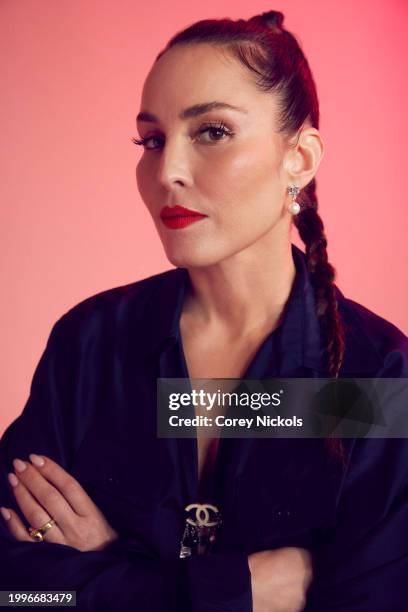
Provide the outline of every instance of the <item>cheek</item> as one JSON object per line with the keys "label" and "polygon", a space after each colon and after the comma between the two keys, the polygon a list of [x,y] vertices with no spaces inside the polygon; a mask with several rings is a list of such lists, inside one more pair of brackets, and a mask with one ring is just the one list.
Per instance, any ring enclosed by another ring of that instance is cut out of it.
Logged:
{"label": "cheek", "polygon": [[[204,186],[209,200],[216,203],[214,214],[226,223],[232,223],[239,217],[241,221],[253,218],[255,213],[262,217],[265,213],[269,215],[274,209],[278,217],[282,201],[282,187],[279,175],[279,158],[277,152],[271,148],[270,144],[266,147],[259,146],[259,140],[257,145],[237,151],[232,151],[217,161],[216,170],[207,173],[207,179]],[[236,212],[237,216],[229,216],[230,212]]]}
{"label": "cheek", "polygon": [[149,203],[151,200],[150,194],[153,183],[150,176],[149,165],[146,161],[146,158],[142,156],[138,162],[135,169],[137,187],[143,201],[149,208]]}

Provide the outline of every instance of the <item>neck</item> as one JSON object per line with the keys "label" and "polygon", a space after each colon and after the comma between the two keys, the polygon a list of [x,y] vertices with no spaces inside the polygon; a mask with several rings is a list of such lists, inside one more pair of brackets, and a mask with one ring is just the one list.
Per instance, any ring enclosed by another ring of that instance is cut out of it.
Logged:
{"label": "neck", "polygon": [[292,255],[291,243],[287,239],[281,243],[275,242],[262,252],[254,252],[254,244],[250,249],[244,250],[216,264],[204,267],[188,268],[192,286],[192,291],[186,298],[183,308],[183,317],[197,325],[219,331],[225,337],[248,336],[274,329],[279,323],[283,309],[289,297],[296,274],[296,269]]}

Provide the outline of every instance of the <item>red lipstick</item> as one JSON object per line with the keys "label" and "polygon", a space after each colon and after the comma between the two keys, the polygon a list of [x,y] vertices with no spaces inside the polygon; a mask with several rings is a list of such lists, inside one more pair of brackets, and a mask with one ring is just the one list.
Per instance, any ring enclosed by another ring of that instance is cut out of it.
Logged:
{"label": "red lipstick", "polygon": [[160,216],[164,224],[171,229],[181,229],[207,216],[196,211],[177,205],[173,207],[164,206],[160,212]]}

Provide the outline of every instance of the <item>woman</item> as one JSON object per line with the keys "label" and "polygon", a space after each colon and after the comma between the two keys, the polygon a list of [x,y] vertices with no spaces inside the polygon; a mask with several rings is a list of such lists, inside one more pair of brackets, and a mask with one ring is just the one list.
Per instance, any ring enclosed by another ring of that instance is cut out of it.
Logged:
{"label": "woman", "polygon": [[[169,260],[177,268],[92,296],[74,307],[55,324],[33,379],[30,396],[22,414],[7,430],[1,442],[3,523],[1,549],[4,566],[0,580],[1,589],[76,589],[78,605],[85,610],[200,610],[273,612],[305,609],[309,611],[405,610],[408,545],[407,442],[403,439],[283,439],[247,440],[218,438],[167,439],[156,436],[156,378],[380,377],[397,378],[408,375],[408,339],[391,323],[342,295],[334,283],[334,269],[328,262],[323,224],[318,214],[314,178],[323,155],[317,95],[311,71],[295,38],[283,26],[283,14],[272,10],[247,21],[213,20],[199,22],[176,35],[159,55],[144,84],[138,122],[144,151],[137,168],[138,188],[156,226]],[[209,555],[196,554],[186,536],[185,507],[198,503],[223,515]],[[293,221],[306,247],[305,254],[289,241]]]}

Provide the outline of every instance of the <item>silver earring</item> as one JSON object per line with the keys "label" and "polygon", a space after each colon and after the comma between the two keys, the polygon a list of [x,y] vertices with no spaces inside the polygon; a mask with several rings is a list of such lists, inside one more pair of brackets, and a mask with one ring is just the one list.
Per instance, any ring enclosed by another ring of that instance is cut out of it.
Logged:
{"label": "silver earring", "polygon": [[301,209],[300,204],[296,201],[296,197],[300,191],[299,187],[295,185],[292,185],[287,188],[288,192],[292,197],[292,201],[288,207],[289,212],[293,215],[297,215],[300,211]]}

